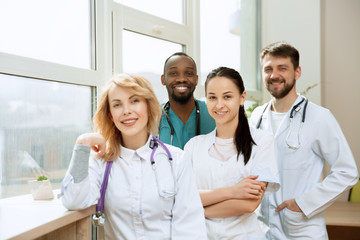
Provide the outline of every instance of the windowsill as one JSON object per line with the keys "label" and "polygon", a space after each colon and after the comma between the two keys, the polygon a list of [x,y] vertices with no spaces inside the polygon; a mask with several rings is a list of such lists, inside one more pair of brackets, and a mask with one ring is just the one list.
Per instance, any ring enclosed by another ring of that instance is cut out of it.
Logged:
{"label": "windowsill", "polygon": [[95,206],[92,206],[86,209],[79,211],[68,211],[62,204],[60,199],[56,198],[56,194],[60,191],[54,190],[55,198],[50,200],[33,200],[32,195],[31,194],[10,198],[0,199],[0,224],[1,228],[0,235],[0,239],[10,239],[14,240],[19,239],[33,239],[50,233],[60,228],[85,218],[95,212]]}

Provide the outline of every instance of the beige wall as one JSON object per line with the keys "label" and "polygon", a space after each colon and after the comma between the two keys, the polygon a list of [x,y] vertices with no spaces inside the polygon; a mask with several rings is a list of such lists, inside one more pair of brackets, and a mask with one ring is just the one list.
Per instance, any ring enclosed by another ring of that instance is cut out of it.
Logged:
{"label": "beige wall", "polygon": [[340,124],[352,150],[357,163],[358,169],[360,169],[360,96],[359,92],[360,88],[360,0],[321,0],[321,53],[322,69],[321,76],[321,101],[323,106],[330,109]]}

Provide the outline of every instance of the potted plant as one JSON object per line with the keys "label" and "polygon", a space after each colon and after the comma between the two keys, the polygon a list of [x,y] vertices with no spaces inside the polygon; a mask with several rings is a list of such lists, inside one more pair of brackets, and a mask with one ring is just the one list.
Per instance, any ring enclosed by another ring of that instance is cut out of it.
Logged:
{"label": "potted plant", "polygon": [[50,181],[46,176],[40,176],[35,180],[30,180],[29,183],[31,192],[34,199],[35,200],[40,200],[53,199],[54,197]]}

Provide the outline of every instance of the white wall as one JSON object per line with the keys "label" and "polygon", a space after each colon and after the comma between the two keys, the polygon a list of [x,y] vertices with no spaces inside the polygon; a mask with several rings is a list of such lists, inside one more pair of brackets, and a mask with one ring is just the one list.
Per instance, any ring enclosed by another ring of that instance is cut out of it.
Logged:
{"label": "white wall", "polygon": [[[303,92],[306,88],[315,84],[320,84],[321,77],[320,44],[320,0],[262,0],[262,47],[274,42],[283,40],[289,43],[299,50],[300,56],[300,65],[302,69],[302,75],[297,84],[297,92]],[[320,85],[318,85],[310,90],[306,96],[313,102],[317,104],[321,104],[321,98]],[[267,93],[265,99],[269,98]]]}

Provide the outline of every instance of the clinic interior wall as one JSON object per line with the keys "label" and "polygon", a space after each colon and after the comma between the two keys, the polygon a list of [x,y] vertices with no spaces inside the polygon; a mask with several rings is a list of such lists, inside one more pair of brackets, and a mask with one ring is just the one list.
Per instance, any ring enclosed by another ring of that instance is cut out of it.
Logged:
{"label": "clinic interior wall", "polygon": [[[360,107],[356,107],[360,102],[360,82],[357,78],[357,70],[360,65],[360,30],[359,26],[360,18],[360,0],[295,0],[291,1],[285,0],[262,0],[262,47],[276,41],[284,40],[295,46],[300,52],[300,64],[302,68],[302,75],[297,84],[297,92],[304,92],[308,87],[318,84],[307,92],[306,96],[313,102],[329,109],[338,121],[348,141],[357,162],[358,170],[360,168],[360,126],[357,121],[360,117]],[[271,98],[263,86],[264,102]],[[346,193],[341,197],[342,201],[347,198]],[[325,174],[329,171],[327,167]]]}
{"label": "clinic interior wall", "polygon": [[[320,30],[320,0],[295,0],[291,1],[285,0],[262,0],[262,47],[277,41],[284,41],[288,42],[297,48],[300,53],[300,63],[302,70],[302,75],[297,81],[297,92],[304,92],[307,88],[317,84],[317,85],[307,92],[306,97],[315,103],[321,105],[321,90],[320,83],[321,79]],[[263,90],[264,100],[267,101],[270,97],[266,90]]]}
{"label": "clinic interior wall", "polygon": [[321,85],[322,87],[322,102],[324,107],[329,108],[339,122],[346,137],[356,160],[358,169],[360,169],[360,127],[359,123],[360,115],[360,107],[358,107],[360,100],[360,96],[359,92],[360,86],[359,74],[360,58],[360,0],[348,0],[344,1],[336,0],[321,0],[321,27],[322,75]]}

